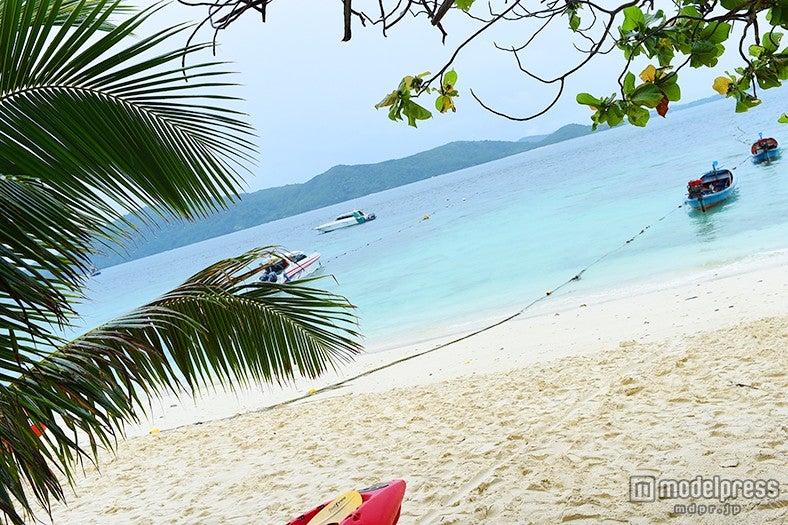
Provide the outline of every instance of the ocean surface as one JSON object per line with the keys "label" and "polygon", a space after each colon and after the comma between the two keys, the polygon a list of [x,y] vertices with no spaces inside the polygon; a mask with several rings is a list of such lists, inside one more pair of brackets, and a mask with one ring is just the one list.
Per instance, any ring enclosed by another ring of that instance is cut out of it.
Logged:
{"label": "ocean surface", "polygon": [[[372,351],[433,336],[516,311],[596,262],[577,280],[555,294],[594,292],[640,282],[666,279],[788,247],[788,156],[769,165],[754,165],[750,160],[750,146],[761,132],[788,146],[788,126],[776,123],[777,116],[788,109],[788,93],[776,94],[746,114],[735,114],[729,99],[669,113],[668,119],[654,118],[645,129],[626,126],[568,141],[281,220],[109,268],[89,280],[88,300],[78,308],[81,315],[75,334],[149,301],[209,264],[258,246],[279,245],[288,249],[321,252],[322,274],[335,276],[318,281],[318,285],[344,295],[357,305],[367,349]],[[682,207],[687,181],[710,169],[713,161],[733,170],[738,179],[735,196],[705,214]],[[378,215],[374,222],[322,234],[313,228],[355,208]]]}

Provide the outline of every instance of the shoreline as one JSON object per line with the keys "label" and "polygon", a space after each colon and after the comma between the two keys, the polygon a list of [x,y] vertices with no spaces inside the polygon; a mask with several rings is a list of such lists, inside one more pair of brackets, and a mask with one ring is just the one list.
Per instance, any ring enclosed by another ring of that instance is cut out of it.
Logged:
{"label": "shoreline", "polygon": [[[314,380],[298,379],[290,385],[240,389],[236,394],[220,391],[206,393],[194,400],[185,394],[178,398],[173,395],[153,400],[151,417],[139,425],[127,427],[127,437],[146,435],[151,429],[166,430],[219,419],[225,420],[245,413],[261,411],[305,397],[312,388],[319,399],[322,390],[342,382],[339,391],[348,392],[381,391],[403,385],[423,385],[474,373],[477,369],[486,372],[496,372],[571,355],[590,353],[625,342],[648,342],[705,331],[714,327],[692,323],[692,319],[712,315],[719,326],[788,313],[779,297],[788,297],[788,276],[782,269],[788,266],[787,251],[771,252],[723,266],[685,274],[668,281],[650,281],[593,294],[559,294],[501,325],[466,339],[469,335],[515,314],[515,310],[488,317],[483,321],[458,325],[442,333],[385,349],[373,349],[357,356],[355,360]],[[383,370],[352,380],[357,376],[402,360],[392,375]],[[511,343],[525,334],[531,338],[526,353]],[[746,303],[746,308],[735,309],[737,303]],[[727,302],[721,307],[714,304],[722,300]]]}
{"label": "shoreline", "polygon": [[[620,286],[610,287],[601,285],[579,290],[570,287],[565,291],[560,290],[550,297],[542,297],[539,302],[524,312],[520,317],[527,318],[563,312],[583,303],[594,304],[636,297],[650,293],[694,285],[700,282],[739,275],[780,266],[788,266],[788,248],[784,249],[762,252],[722,264],[694,267],[677,270],[669,270],[647,280],[639,279],[627,282]],[[436,341],[445,341],[447,336],[458,337],[494,323],[517,312],[529,302],[540,297],[530,297],[521,304],[498,308],[486,311],[482,319],[467,320],[456,320],[444,326],[434,327],[418,332],[419,336],[396,339],[383,345],[377,345],[369,351],[374,353],[427,344]]]}
{"label": "shoreline", "polygon": [[[557,523],[679,523],[778,523],[788,516],[785,431],[788,331],[786,251],[746,265],[727,265],[688,276],[678,286],[664,286],[630,295],[623,289],[581,299],[571,296],[450,346],[434,348],[455,338],[449,335],[393,350],[364,354],[341,370],[314,381],[300,381],[286,389],[260,389],[233,396],[208,396],[196,405],[183,398],[176,407],[154,406],[154,417],[121,442],[115,457],[104,453],[99,473],[89,465],[64,506],[54,508],[54,523],[285,523],[313,505],[351,489],[400,478],[408,482],[400,524]],[[627,499],[631,475],[675,480],[717,476],[727,479],[777,479],[782,485],[781,498],[632,502]],[[272,410],[266,407],[420,352],[428,353]],[[728,505],[729,515],[684,516],[673,504]]]}

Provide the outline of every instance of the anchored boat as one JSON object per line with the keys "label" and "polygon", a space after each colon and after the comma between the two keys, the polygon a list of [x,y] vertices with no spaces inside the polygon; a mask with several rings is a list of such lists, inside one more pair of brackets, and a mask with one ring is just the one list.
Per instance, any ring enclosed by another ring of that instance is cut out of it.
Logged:
{"label": "anchored boat", "polygon": [[280,254],[276,257],[269,258],[262,263],[266,267],[259,279],[261,281],[277,283],[284,283],[299,279],[308,275],[317,270],[320,265],[319,261],[320,253],[316,252],[308,255],[302,251],[288,251]]}
{"label": "anchored boat", "polygon": [[687,187],[687,198],[685,202],[693,208],[698,209],[704,212],[708,209],[718,205],[730,197],[734,190],[736,185],[736,181],[731,170],[716,167],[718,162],[714,161],[712,170],[703,174],[700,178],[689,181]]}
{"label": "anchored boat", "polygon": [[763,134],[759,132],[759,140],[752,144],[751,148],[752,156],[752,161],[757,164],[762,163],[768,163],[780,156],[781,152],[777,140],[771,137],[763,138]]}
{"label": "anchored boat", "polygon": [[350,213],[341,215],[334,220],[316,227],[315,229],[323,233],[346,227],[371,221],[376,218],[375,214],[365,214],[363,211],[355,210]]}

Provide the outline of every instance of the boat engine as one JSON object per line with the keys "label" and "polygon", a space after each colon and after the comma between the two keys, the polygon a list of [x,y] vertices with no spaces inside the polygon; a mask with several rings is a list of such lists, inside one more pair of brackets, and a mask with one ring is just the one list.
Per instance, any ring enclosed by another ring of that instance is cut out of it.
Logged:
{"label": "boat engine", "polygon": [[701,196],[702,192],[702,182],[700,179],[688,181],[687,189],[689,198],[697,198]]}

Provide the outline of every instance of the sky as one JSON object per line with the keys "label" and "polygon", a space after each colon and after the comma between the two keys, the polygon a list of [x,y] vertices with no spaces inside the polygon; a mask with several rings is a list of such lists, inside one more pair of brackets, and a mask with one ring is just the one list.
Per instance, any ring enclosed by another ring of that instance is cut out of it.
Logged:
{"label": "sky", "polygon": [[[388,119],[386,109],[375,110],[374,105],[395,88],[404,75],[438,71],[471,31],[466,16],[452,9],[443,22],[449,35],[444,45],[440,34],[422,18],[405,20],[384,38],[377,26],[362,27],[354,20],[352,41],[341,42],[343,31],[341,1],[301,0],[271,3],[266,24],[251,11],[217,36],[216,59],[233,63],[227,68],[238,73],[232,79],[243,86],[230,92],[246,100],[241,107],[258,133],[259,157],[243,191],[252,192],[265,188],[304,182],[336,165],[373,163],[404,157],[457,140],[517,140],[525,136],[547,134],[569,123],[591,124],[591,110],[574,102],[579,91],[603,97],[618,90],[617,79],[624,60],[618,51],[597,59],[567,82],[561,101],[545,115],[527,122],[515,122],[485,111],[470,95],[469,88],[495,109],[519,117],[539,112],[556,93],[555,88],[531,81],[520,72],[511,54],[494,49],[494,43],[504,46],[520,45],[528,32],[523,23],[509,25],[484,34],[461,52],[453,67],[458,72],[456,112],[440,115],[433,109],[434,95],[418,101],[433,112],[433,118],[419,123],[417,129]],[[577,41],[561,19],[528,52],[527,65],[544,76],[556,75],[576,63],[581,57],[572,47]],[[679,73],[683,103],[714,95],[711,87],[714,77],[734,67],[736,55],[732,47],[716,69]],[[205,7],[187,7],[174,2],[155,14],[146,28],[201,21],[206,14]],[[210,40],[214,34],[208,28],[199,32],[198,41]],[[355,0],[354,7],[373,3]],[[478,2],[474,9],[486,9],[486,4]]]}

